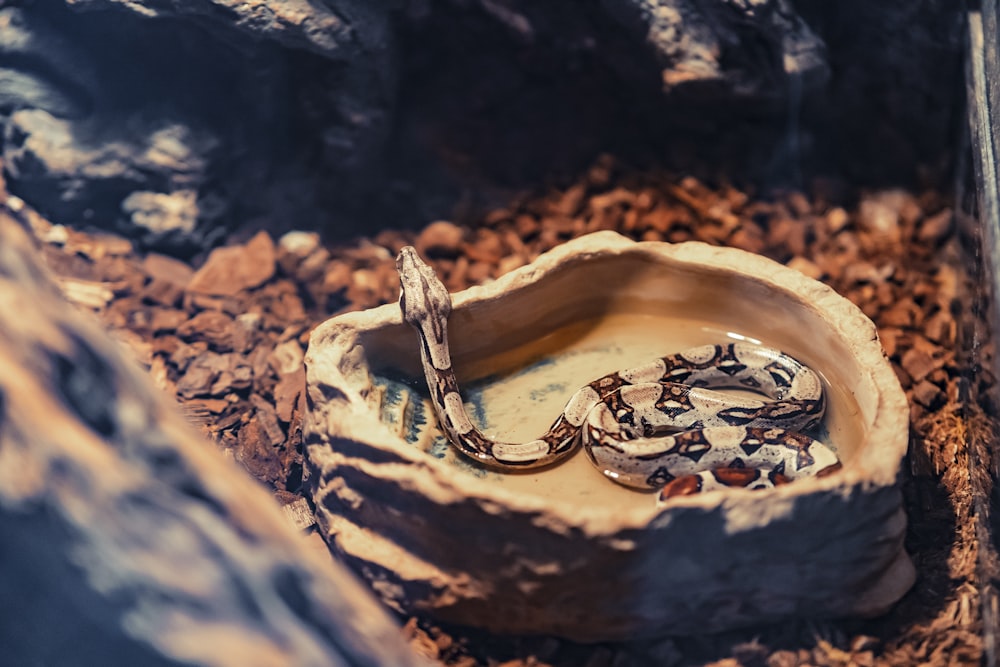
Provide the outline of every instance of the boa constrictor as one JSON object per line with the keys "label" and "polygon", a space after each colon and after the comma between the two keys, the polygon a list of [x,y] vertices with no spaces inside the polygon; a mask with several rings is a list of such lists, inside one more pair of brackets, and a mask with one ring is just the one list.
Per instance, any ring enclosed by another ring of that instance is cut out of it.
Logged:
{"label": "boa constrictor", "polygon": [[[462,453],[487,466],[504,470],[522,470],[551,465],[572,453],[581,443],[592,463],[611,480],[638,489],[661,489],[661,499],[728,487],[769,488],[804,476],[829,474],[841,467],[837,457],[827,446],[802,433],[822,421],[825,411],[825,394],[817,373],[780,351],[743,343],[704,345],[598,378],[576,391],[549,430],[539,438],[523,443],[496,442],[483,434],[467,417],[451,362],[446,325],[451,312],[451,296],[431,268],[421,261],[413,247],[403,247],[396,261],[401,283],[400,306],[403,317],[418,333],[423,368],[437,418],[451,443]],[[769,398],[763,401],[720,392],[712,389],[747,389]]]}

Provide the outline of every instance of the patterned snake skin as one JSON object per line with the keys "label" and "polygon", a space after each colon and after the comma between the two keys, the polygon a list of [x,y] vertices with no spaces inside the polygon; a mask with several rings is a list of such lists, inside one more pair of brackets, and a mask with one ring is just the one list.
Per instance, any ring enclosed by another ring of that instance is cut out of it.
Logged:
{"label": "patterned snake skin", "polygon": [[[537,468],[558,462],[582,445],[593,464],[611,480],[638,489],[661,489],[660,500],[727,487],[768,488],[807,476],[830,474],[841,467],[836,455],[825,445],[802,433],[820,423],[825,413],[825,396],[820,378],[810,369],[780,351],[750,344],[734,343],[698,346],[630,369],[609,373],[577,390],[548,431],[537,439],[522,443],[495,442],[479,431],[467,416],[451,364],[446,325],[451,311],[451,297],[431,268],[421,261],[413,247],[403,247],[396,262],[401,284],[400,306],[404,319],[418,331],[423,368],[436,415],[450,442],[463,454],[487,466],[507,471]],[[769,400],[739,397],[712,389],[747,389]]]}

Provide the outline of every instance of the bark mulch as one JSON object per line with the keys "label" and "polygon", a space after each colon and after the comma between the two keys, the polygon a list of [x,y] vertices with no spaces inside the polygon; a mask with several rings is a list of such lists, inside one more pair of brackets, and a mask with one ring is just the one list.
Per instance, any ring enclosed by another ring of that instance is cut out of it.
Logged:
{"label": "bark mulch", "polygon": [[878,325],[881,341],[911,402],[912,449],[902,482],[910,524],[906,546],[918,569],[918,583],[886,617],[870,620],[817,621],[801,619],[744,632],[618,644],[580,645],[550,638],[497,638],[468,628],[442,627],[426,619],[404,619],[404,631],[416,650],[446,665],[623,667],[629,665],[711,664],[780,667],[796,665],[943,665],[979,663],[983,651],[979,580],[996,571],[992,551],[976,537],[984,509],[973,502],[988,490],[988,449],[994,430],[992,346],[984,313],[987,296],[976,290],[978,271],[968,259],[976,241],[971,226],[953,213],[950,197],[934,190],[862,192],[832,180],[816,180],[807,192],[789,191],[759,195],[724,184],[712,186],[663,172],[630,170],[603,156],[570,186],[525,194],[473,220],[433,222],[420,231],[386,229],[350,242],[326,244],[314,233],[292,231],[275,241],[265,232],[233,241],[190,264],[161,255],[140,253],[124,238],[81,232],[37,220],[35,227],[45,256],[69,300],[96,313],[211,440],[261,482],[307,526],[301,496],[302,359],[311,329],[328,316],[394,301],[399,293],[393,257],[402,245],[413,243],[454,291],[498,277],[567,240],[597,230],[614,230],[637,240],[678,242],[694,240],[761,253],[825,282],[858,305]]}

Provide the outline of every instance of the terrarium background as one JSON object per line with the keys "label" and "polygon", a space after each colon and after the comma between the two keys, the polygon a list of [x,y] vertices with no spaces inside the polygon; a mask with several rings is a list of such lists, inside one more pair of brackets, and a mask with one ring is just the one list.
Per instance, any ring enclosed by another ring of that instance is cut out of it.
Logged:
{"label": "terrarium background", "polygon": [[[914,439],[904,488],[911,525],[907,546],[920,572],[915,589],[885,618],[872,621],[803,621],[721,637],[695,637],[625,645],[581,646],[544,638],[497,638],[403,618],[413,648],[447,664],[635,664],[720,661],[724,664],[940,664],[977,660],[983,650],[978,563],[991,544],[977,536],[972,504],[987,478],[969,478],[969,443],[988,444],[993,425],[991,345],[986,322],[989,295],[979,289],[977,222],[960,214],[974,193],[953,188],[966,158],[957,140],[965,130],[962,81],[963,16],[950,3],[764,2],[711,10],[712,3],[676,2],[691,29],[739,17],[714,35],[721,47],[716,75],[665,90],[683,57],[640,11],[656,3],[404,3],[389,13],[340,3],[340,15],[311,7],[313,24],[277,10],[267,22],[219,4],[179,3],[169,9],[99,0],[68,4],[47,0],[0,10],[4,71],[31,86],[0,93],[5,113],[3,155],[8,187],[49,219],[32,218],[42,253],[70,301],[96,312],[210,437],[289,507],[301,510],[301,357],[312,326],[332,314],[393,301],[397,290],[392,258],[401,245],[414,242],[454,291],[509,271],[568,238],[607,228],[644,240],[700,240],[760,252],[831,284],[871,316],[912,404]],[[801,48],[804,77],[785,77],[779,56],[792,45]],[[320,229],[327,240],[308,234],[281,235],[294,229]],[[92,232],[95,227],[117,230],[130,240]],[[38,647],[10,639],[24,657]],[[207,247],[225,237],[225,248],[208,254]],[[767,10],[790,19],[763,22]]]}

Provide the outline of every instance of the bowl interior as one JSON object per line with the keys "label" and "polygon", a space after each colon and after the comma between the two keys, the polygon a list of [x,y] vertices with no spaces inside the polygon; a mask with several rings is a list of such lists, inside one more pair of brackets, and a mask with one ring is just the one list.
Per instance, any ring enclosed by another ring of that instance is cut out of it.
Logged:
{"label": "bowl interior", "polygon": [[[470,416],[488,436],[514,442],[532,439],[545,431],[577,388],[602,375],[697,345],[735,340],[759,343],[788,352],[822,375],[828,394],[827,417],[817,437],[831,446],[848,466],[864,443],[878,402],[871,377],[852,355],[842,333],[829,325],[808,298],[726,269],[690,264],[639,250],[629,253],[572,258],[541,279],[498,294],[484,288],[469,290],[457,296],[449,330],[454,364]],[[614,484],[600,474],[580,451],[564,463],[545,470],[515,474],[487,471],[454,452],[436,426],[419,365],[417,336],[406,324],[385,324],[359,333],[372,376],[381,396],[381,419],[395,429],[405,441],[489,483],[502,485],[511,491],[567,501],[616,507],[653,500],[646,495]]]}

